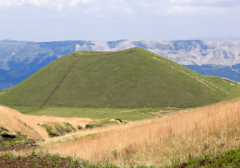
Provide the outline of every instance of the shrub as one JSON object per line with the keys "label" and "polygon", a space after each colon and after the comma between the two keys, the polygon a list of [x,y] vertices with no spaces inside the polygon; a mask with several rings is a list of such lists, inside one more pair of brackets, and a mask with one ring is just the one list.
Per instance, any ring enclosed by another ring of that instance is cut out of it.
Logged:
{"label": "shrub", "polygon": [[91,129],[97,127],[101,127],[103,125],[101,124],[97,123],[99,124],[86,124],[86,127],[84,128],[89,129],[90,128]]}
{"label": "shrub", "polygon": [[61,135],[64,135],[66,133],[65,129],[66,128],[59,124],[54,126],[56,127],[55,128],[56,132],[57,132]]}
{"label": "shrub", "polygon": [[71,132],[72,130],[75,131],[77,130],[69,123],[67,122],[64,123],[66,127],[66,132],[69,132],[67,131]]}
{"label": "shrub", "polygon": [[124,122],[120,119],[115,119],[117,120],[121,123]]}
{"label": "shrub", "polygon": [[84,128],[80,125],[78,125],[78,130],[83,130]]}
{"label": "shrub", "polygon": [[52,127],[51,127],[46,124],[41,125],[45,128],[51,138],[52,137],[59,136],[58,132],[57,134],[53,129],[52,131]]}
{"label": "shrub", "polygon": [[50,137],[61,136],[67,134],[65,133],[69,133],[73,131],[77,131],[76,130],[70,123],[66,122],[64,122],[63,125],[60,123],[51,123],[54,124],[54,127],[50,126],[46,124],[41,125],[46,129],[46,130],[48,133]]}

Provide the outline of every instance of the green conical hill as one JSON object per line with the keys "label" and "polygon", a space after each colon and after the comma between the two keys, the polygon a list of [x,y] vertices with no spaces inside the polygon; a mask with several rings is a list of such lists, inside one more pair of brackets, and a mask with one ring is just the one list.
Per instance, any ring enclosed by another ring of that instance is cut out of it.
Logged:
{"label": "green conical hill", "polygon": [[54,105],[84,107],[164,107],[168,106],[179,107],[189,107],[209,104],[235,97],[239,92],[239,84],[228,80],[217,77],[202,76],[168,59],[143,49],[139,48],[134,48],[115,52],[102,52],[80,51],[72,53],[62,57],[43,68],[10,90],[0,97],[0,104],[11,106],[39,106]]}

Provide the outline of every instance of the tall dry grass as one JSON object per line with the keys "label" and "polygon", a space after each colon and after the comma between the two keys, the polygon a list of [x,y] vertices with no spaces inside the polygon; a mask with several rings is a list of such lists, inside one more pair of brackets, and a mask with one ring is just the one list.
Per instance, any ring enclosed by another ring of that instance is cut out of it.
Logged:
{"label": "tall dry grass", "polygon": [[205,107],[186,111],[185,111],[158,119],[136,122],[126,125],[103,128],[98,132],[110,131],[110,132],[93,136],[87,136],[76,141],[61,144],[49,145],[44,146],[42,150],[47,150],[51,153],[59,153],[63,155],[74,155],[95,162],[99,161],[103,162],[108,161],[112,162],[121,167],[127,167],[139,165],[154,165],[158,167],[165,165],[171,165],[172,161],[178,159],[183,160],[188,159],[190,155],[193,157],[211,153],[216,154],[222,151],[239,147],[240,141],[240,99]]}

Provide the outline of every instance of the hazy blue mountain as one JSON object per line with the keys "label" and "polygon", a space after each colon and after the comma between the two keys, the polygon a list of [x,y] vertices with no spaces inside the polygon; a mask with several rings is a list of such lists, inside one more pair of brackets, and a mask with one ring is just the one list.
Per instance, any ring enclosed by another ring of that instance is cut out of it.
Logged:
{"label": "hazy blue mountain", "polygon": [[2,40],[0,43],[0,89],[9,88],[19,83],[31,75],[51,62],[62,56],[75,51],[76,44],[87,45],[92,44],[84,41],[75,41],[53,42],[43,42],[39,43],[35,42],[27,42],[8,40]]}
{"label": "hazy blue mountain", "polygon": [[93,51],[116,51],[126,49],[133,47],[140,47],[156,53],[170,59],[191,69],[201,74],[207,75],[224,77],[233,80],[240,82],[240,40],[214,41],[190,40],[160,41],[136,40],[122,40],[105,42],[93,41],[65,41],[43,42],[13,41],[15,40],[2,40],[0,43],[0,89],[9,88],[17,84],[49,63],[66,54],[76,51],[84,50]]}
{"label": "hazy blue mountain", "polygon": [[186,67],[194,71],[199,73],[199,74],[211,76],[218,76],[240,82],[240,64],[235,65],[231,67],[229,66],[215,65],[208,64],[200,66],[198,65],[183,65]]}

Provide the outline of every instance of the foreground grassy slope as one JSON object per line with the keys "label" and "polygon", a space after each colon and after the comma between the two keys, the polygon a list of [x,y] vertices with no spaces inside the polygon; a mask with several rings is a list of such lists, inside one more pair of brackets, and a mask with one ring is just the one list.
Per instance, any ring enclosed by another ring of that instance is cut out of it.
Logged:
{"label": "foreground grassy slope", "polygon": [[98,52],[80,51],[69,54],[51,63],[12,89],[0,96],[0,104],[11,106],[38,106],[53,105],[83,107],[165,107],[169,106],[176,107],[189,107],[205,105],[239,96],[240,91],[239,84],[228,80],[215,77],[202,76],[170,60],[143,49],[137,48],[133,48],[127,50],[115,52]]}
{"label": "foreground grassy slope", "polygon": [[[81,132],[77,132],[72,135],[67,135],[58,139],[51,139],[40,144],[42,151],[47,151],[52,154],[59,153],[63,156],[71,155],[88,160],[93,163],[99,162],[103,163],[110,162],[120,167],[137,167],[137,165],[142,165],[160,167],[179,165],[184,162],[192,166],[192,158],[197,158],[204,159],[208,162],[209,161],[205,156],[210,155],[209,159],[213,158],[212,162],[222,162],[223,157],[217,154],[233,149],[234,150],[239,148],[240,142],[239,138],[240,136],[240,99],[233,100],[219,103],[209,106],[182,111],[175,114],[153,120],[147,120],[136,122],[131,122],[125,125],[114,125],[98,129],[88,130]],[[225,153],[225,161],[229,163],[228,157]],[[213,165],[205,167],[218,167]],[[235,163],[239,157],[236,157]],[[228,167],[234,166],[230,164]],[[217,157],[220,159],[215,159]]]}
{"label": "foreground grassy slope", "polygon": [[[42,154],[46,152],[53,154],[59,153],[63,157],[72,156],[81,158],[84,163],[87,159],[91,163],[91,167],[101,167],[111,163],[117,167],[169,167],[239,167],[240,153],[239,147],[240,143],[239,136],[240,138],[240,99],[233,100],[219,103],[209,106],[182,111],[176,114],[152,120],[148,120],[136,122],[132,122],[122,125],[113,125],[106,127],[82,130],[61,137],[49,139],[43,142],[37,144],[41,147],[31,152],[27,150],[19,151],[13,153],[23,155],[31,153],[35,156],[29,160],[25,160],[24,157],[15,158],[11,157],[1,157],[6,155],[1,155],[2,147],[0,151],[0,157],[4,164],[8,163],[10,165],[14,163],[17,165],[22,161],[26,163],[45,163],[45,159]],[[0,116],[1,122],[5,122],[11,126],[16,123],[16,120],[21,119],[20,115],[11,115],[14,120],[10,119],[7,121]],[[45,122],[49,122],[48,117],[44,116],[35,116],[38,124],[40,119]],[[27,124],[33,121],[31,116],[24,116],[29,118]],[[8,113],[13,114],[17,114],[6,111],[6,117]],[[49,159],[55,159],[51,157],[53,155],[48,155]],[[36,156],[36,152],[42,152]]]}

